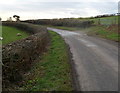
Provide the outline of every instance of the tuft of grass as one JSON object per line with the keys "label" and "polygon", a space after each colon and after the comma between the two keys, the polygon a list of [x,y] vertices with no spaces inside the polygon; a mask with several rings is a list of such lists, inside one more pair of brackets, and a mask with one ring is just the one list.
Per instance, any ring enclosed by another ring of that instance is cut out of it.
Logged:
{"label": "tuft of grass", "polygon": [[[2,30],[1,29],[0,31],[2,31],[2,35],[3,38],[2,43],[3,45],[6,44],[13,42],[17,40],[19,40],[25,38],[29,36],[29,34],[23,31],[13,27],[6,26],[2,26]],[[22,36],[17,36],[17,33],[20,33],[21,35]]]}
{"label": "tuft of grass", "polygon": [[67,47],[64,41],[57,33],[50,31],[49,31],[51,39],[51,45],[50,45],[48,50],[47,53],[45,53],[42,57],[40,61],[35,64],[30,72],[31,73],[28,77],[27,75],[27,80],[25,81],[26,83],[24,85],[23,90],[32,91],[71,91],[73,90],[72,85],[71,72],[70,68],[69,59],[67,52]]}

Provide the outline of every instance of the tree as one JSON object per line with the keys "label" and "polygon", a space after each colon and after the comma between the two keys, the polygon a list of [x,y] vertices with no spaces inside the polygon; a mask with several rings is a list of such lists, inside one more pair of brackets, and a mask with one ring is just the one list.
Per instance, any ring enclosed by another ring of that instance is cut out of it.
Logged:
{"label": "tree", "polygon": [[12,15],[14,16],[12,17],[16,19],[16,21],[20,21],[20,16],[16,15]]}

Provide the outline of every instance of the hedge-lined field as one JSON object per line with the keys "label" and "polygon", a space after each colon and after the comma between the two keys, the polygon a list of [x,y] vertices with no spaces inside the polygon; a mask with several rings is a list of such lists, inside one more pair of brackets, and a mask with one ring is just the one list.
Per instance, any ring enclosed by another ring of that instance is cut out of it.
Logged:
{"label": "hedge-lined field", "polygon": [[[3,36],[2,44],[7,44],[17,40],[19,40],[23,38],[25,38],[29,36],[29,34],[23,31],[13,27],[6,26],[2,26],[2,38]],[[18,36],[17,35],[18,33],[22,35]]]}
{"label": "hedge-lined field", "polygon": [[108,25],[106,26],[114,24],[118,24],[118,16],[112,16],[110,17],[95,18],[90,20],[93,20],[95,24],[99,24],[100,23],[102,25]]}
{"label": "hedge-lined field", "polygon": [[[12,26],[8,29],[8,27],[6,28],[8,32],[7,31],[7,35],[10,35],[6,38],[11,37],[13,37],[14,34],[16,37],[16,32],[15,34],[11,31],[14,31],[20,29],[20,34],[22,31],[26,31],[24,32],[32,35],[28,36],[26,34],[26,38],[19,40],[16,41],[9,44],[6,44],[2,46],[2,60],[3,64],[2,69],[2,91],[17,91],[14,89],[16,89],[24,78],[24,74],[28,72],[31,68],[32,64],[34,64],[36,59],[41,56],[44,51],[45,51],[47,46],[48,46],[49,40],[50,40],[49,35],[46,28],[41,26],[35,26],[37,25],[23,23],[17,22],[7,22],[2,25]],[[4,41],[4,36],[3,39]],[[5,26],[4,27],[3,28],[3,30]],[[17,28],[19,29],[16,29]]]}

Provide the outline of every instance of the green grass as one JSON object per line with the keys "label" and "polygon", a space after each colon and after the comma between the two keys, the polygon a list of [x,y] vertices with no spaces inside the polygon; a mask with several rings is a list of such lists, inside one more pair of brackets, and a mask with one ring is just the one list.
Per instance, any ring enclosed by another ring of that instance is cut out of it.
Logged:
{"label": "green grass", "polygon": [[[2,35],[3,39],[2,42],[3,45],[6,44],[19,40],[29,36],[29,34],[16,28],[7,26],[2,26]],[[23,34],[21,36],[17,36],[17,33]],[[0,29],[0,31],[1,31],[1,30]]]}
{"label": "green grass", "polygon": [[100,22],[101,25],[107,25],[118,24],[118,16],[112,16],[110,17],[97,18],[91,19],[88,20],[92,20],[96,23],[94,24],[98,24]]}
{"label": "green grass", "polygon": [[64,41],[57,33],[50,31],[49,31],[51,38],[51,44],[47,52],[48,53],[45,53],[41,59],[41,61],[36,63],[33,67],[31,71],[29,72],[31,73],[28,77],[27,75],[27,80],[25,81],[26,83],[24,85],[23,90],[32,91],[71,91],[73,90],[71,81],[70,65],[67,51],[67,47]]}
{"label": "green grass", "polygon": [[115,41],[119,41],[120,40],[120,36],[117,32],[111,31],[106,28],[106,26],[95,26],[85,29],[87,31],[88,35],[91,35],[100,37],[108,39]]}
{"label": "green grass", "polygon": [[119,41],[120,39],[120,35],[116,32],[114,31],[117,31],[117,28],[113,28],[110,30],[108,30],[106,26],[98,25],[93,26],[88,28],[83,29],[85,28],[72,27],[68,27],[58,26],[50,26],[52,27],[65,30],[76,31],[84,31],[89,35],[96,36],[108,39],[115,41]]}
{"label": "green grass", "polygon": [[94,24],[98,24],[100,22],[101,25],[107,25],[118,24],[118,16],[113,16],[109,17],[105,17],[99,18],[95,18],[89,19],[91,18],[87,18],[79,19],[78,17],[78,20],[85,21],[90,20],[88,21],[93,20],[94,22]]}
{"label": "green grass", "polygon": [[76,31],[82,30],[84,28],[75,27],[71,27],[59,26],[50,26],[48,27],[52,27],[65,30]]}

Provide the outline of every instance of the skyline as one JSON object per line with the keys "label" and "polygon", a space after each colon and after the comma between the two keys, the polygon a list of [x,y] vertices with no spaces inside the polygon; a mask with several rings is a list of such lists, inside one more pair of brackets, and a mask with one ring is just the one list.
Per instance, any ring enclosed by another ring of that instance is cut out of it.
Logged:
{"label": "skyline", "polygon": [[105,14],[109,14],[118,13],[118,1],[116,0],[105,0],[107,1],[99,0],[89,0],[89,2],[84,1],[80,0],[69,0],[69,2],[67,1],[61,0],[61,2],[60,2],[57,0],[45,0],[47,1],[39,0],[24,0],[22,3],[21,0],[12,0],[9,2],[6,0],[2,1],[1,0],[0,7],[0,16],[2,19],[3,20],[7,20],[7,18],[12,17],[14,15],[19,15],[21,20],[34,19],[44,19],[61,18],[68,18],[75,17],[73,18],[83,17],[88,17],[100,15]]}

